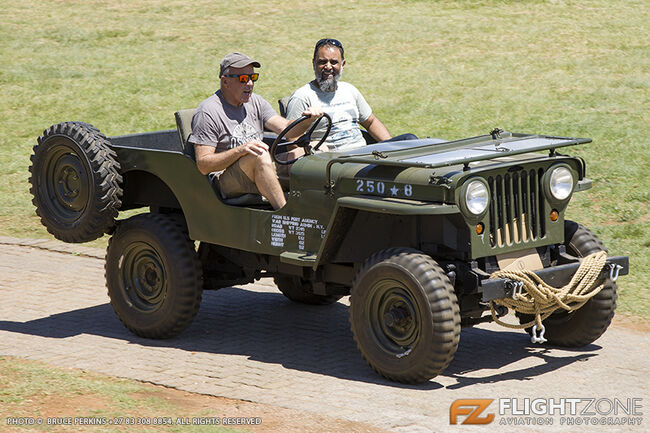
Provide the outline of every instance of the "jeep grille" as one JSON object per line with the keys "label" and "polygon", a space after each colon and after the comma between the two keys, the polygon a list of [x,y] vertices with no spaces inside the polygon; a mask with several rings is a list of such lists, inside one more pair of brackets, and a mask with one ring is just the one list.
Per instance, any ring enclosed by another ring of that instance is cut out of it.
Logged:
{"label": "jeep grille", "polygon": [[520,244],[534,241],[545,236],[545,227],[544,220],[541,216],[544,212],[544,202],[541,196],[541,181],[543,173],[542,169],[537,170],[531,169],[487,177],[491,195],[491,201],[489,210],[490,240],[491,247],[503,247],[515,244]]}

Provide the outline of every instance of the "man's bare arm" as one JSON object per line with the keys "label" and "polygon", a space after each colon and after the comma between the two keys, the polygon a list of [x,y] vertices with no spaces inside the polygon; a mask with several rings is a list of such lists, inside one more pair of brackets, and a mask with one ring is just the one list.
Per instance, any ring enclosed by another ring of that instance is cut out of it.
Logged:
{"label": "man's bare arm", "polygon": [[[312,120],[306,120],[298,125],[289,132],[289,139],[292,140],[303,134],[323,113],[322,109],[315,107],[309,107],[301,114],[311,116]],[[278,115],[277,115],[270,118],[265,124],[266,128],[278,134],[292,123],[294,119],[290,120]]]}
{"label": "man's bare arm", "polygon": [[201,173],[206,175],[212,172],[224,170],[242,157],[248,154],[259,156],[264,152],[268,151],[268,147],[265,143],[255,140],[222,152],[215,152],[215,147],[207,145],[194,145],[195,149],[195,156],[198,168]]}
{"label": "man's bare arm", "polygon": [[372,113],[369,118],[365,121],[360,123],[371,135],[374,138],[378,141],[383,141],[392,138],[389,132],[382,122]]}

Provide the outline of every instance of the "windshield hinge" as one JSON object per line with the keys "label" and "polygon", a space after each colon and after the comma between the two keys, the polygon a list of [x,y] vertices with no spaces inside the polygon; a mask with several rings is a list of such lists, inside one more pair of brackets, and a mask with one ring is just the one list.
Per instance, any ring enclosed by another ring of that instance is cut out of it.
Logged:
{"label": "windshield hinge", "polygon": [[501,138],[501,133],[505,131],[504,130],[500,128],[496,127],[489,133],[492,137],[492,139],[496,140]]}

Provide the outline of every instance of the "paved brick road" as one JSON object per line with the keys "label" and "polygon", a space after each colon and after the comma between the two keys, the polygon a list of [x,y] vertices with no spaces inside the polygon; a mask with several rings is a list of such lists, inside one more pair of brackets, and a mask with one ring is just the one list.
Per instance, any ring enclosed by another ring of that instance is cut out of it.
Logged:
{"label": "paved brick road", "polygon": [[[80,368],[169,386],[188,391],[253,401],[367,423],[398,432],[441,432],[486,431],[488,427],[449,425],[449,407],[454,400],[464,398],[518,398],[523,405],[523,398],[640,398],[647,420],[635,428],[613,426],[561,427],[559,414],[553,417],[553,426],[500,427],[492,424],[489,430],[514,431],[649,431],[650,421],[650,379],[646,370],[650,352],[648,335],[613,326],[594,344],[580,350],[563,350],[532,345],[524,333],[489,324],[463,330],[458,354],[446,372],[423,386],[408,386],[388,382],[371,371],[357,351],[348,326],[348,306],[343,302],[323,307],[296,305],[285,299],[267,279],[252,285],[205,293],[200,311],[193,325],[179,337],[161,342],[134,337],[123,327],[112,311],[104,284],[102,250],[41,240],[29,241],[0,237],[0,354],[39,360],[56,365]],[[488,409],[496,413],[496,401]],[[497,415],[496,423],[508,420]]]}

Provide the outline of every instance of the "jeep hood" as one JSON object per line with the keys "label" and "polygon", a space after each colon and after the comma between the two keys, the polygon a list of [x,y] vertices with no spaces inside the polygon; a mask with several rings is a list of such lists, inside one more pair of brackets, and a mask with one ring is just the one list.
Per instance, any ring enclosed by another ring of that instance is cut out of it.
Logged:
{"label": "jeep hood", "polygon": [[539,151],[548,150],[552,153],[558,148],[592,142],[587,138],[574,138],[506,132],[496,137],[487,135],[446,142],[439,139],[425,139],[389,142],[374,144],[362,148],[336,154],[332,154],[335,160],[344,160],[361,159],[365,162],[387,161],[392,165],[433,168],[456,165],[466,165],[472,162],[481,161]]}

